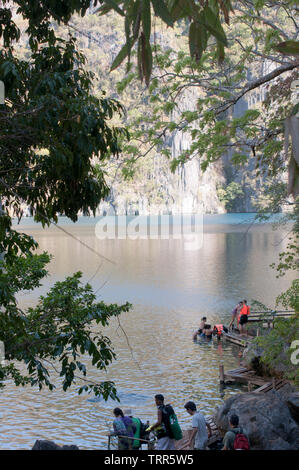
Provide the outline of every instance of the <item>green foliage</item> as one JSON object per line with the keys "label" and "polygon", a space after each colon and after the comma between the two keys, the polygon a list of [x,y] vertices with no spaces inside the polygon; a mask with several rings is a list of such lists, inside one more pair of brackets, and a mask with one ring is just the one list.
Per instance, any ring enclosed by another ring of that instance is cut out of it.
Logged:
{"label": "green foliage", "polygon": [[112,63],[111,70],[117,68],[127,56],[128,58],[128,69],[130,65],[131,51],[137,40],[137,61],[139,73],[139,78],[148,85],[151,77],[152,71],[151,32],[151,18],[153,14],[168,26],[173,27],[176,22],[183,19],[190,22],[189,37],[189,44],[191,56],[198,61],[205,50],[207,46],[208,38],[211,36],[217,40],[217,46],[215,50],[219,60],[224,60],[224,46],[228,45],[226,35],[221,23],[221,14],[223,14],[224,19],[227,24],[229,23],[229,16],[233,9],[230,1],[215,1],[213,0],[204,2],[195,0],[121,0],[114,1],[108,0],[102,0],[103,5],[96,11],[102,16],[113,10],[120,15],[125,18],[125,30],[126,42]]}
{"label": "green foliage", "polygon": [[217,194],[218,196],[220,201],[223,202],[226,209],[231,212],[234,210],[235,205],[236,201],[244,196],[244,192],[240,183],[234,182],[229,183],[226,187],[220,186],[218,186],[217,190]]}
{"label": "green foliage", "polygon": [[[35,219],[45,225],[57,221],[58,215],[64,214],[76,222],[80,210],[86,214],[94,213],[98,204],[110,193],[105,178],[105,163],[120,152],[121,146],[128,137],[128,132],[111,121],[123,115],[123,107],[114,99],[107,98],[101,88],[97,97],[93,92],[95,75],[87,69],[85,56],[79,52],[74,37],[61,38],[56,33],[58,27],[52,23],[67,24],[75,11],[83,16],[92,2],[85,0],[72,0],[72,2],[48,1],[34,2],[16,1],[27,35],[29,47],[23,55],[13,42],[20,39],[20,29],[14,22],[17,17],[11,15],[11,2],[5,1],[0,13],[0,34],[6,46],[0,51],[0,77],[5,83],[6,99],[0,110],[0,189],[1,193],[0,232],[0,341],[4,342],[7,365],[0,367],[0,384],[4,387],[6,381],[12,379],[16,385],[38,385],[40,389],[45,386],[52,390],[59,375],[64,391],[83,378],[85,384],[78,392],[91,391],[106,398],[117,398],[114,383],[104,381],[97,383],[88,380],[87,365],[89,360],[100,370],[105,371],[115,356],[110,340],[101,331],[111,319],[130,309],[130,303],[120,306],[98,303],[90,285],[81,285],[81,273],[77,273],[54,286],[48,294],[40,298],[37,306],[24,311],[19,308],[16,295],[23,291],[27,292],[40,286],[47,273],[46,266],[52,257],[48,253],[34,254],[38,246],[33,238],[12,229],[12,214],[22,217],[24,203],[31,208]],[[95,155],[98,159],[97,166],[94,161]]]}
{"label": "green foliage", "polygon": [[2,50],[0,54],[0,74],[5,84],[7,101],[0,111],[0,129],[2,137],[0,147],[2,156],[0,190],[7,203],[13,198],[15,211],[19,210],[21,201],[26,203],[32,208],[35,218],[45,224],[48,219],[55,220],[57,213],[63,213],[75,221],[80,208],[86,213],[95,210],[99,203],[109,192],[104,179],[96,180],[92,162],[93,155],[98,155],[102,161],[113,155],[117,155],[120,151],[119,140],[127,131],[116,127],[108,126],[107,122],[116,113],[121,113],[122,109],[119,103],[103,96],[99,99],[91,94],[92,74],[84,69],[85,58],[76,50],[73,38],[68,41],[58,40],[56,45],[42,47],[39,52],[32,55],[31,62],[21,61],[15,57],[12,50]]}
{"label": "green foliage", "polygon": [[299,55],[299,43],[298,41],[288,40],[289,41],[282,42],[275,46],[275,49],[281,53],[285,55]]}
{"label": "green foliage", "polygon": [[[0,367],[0,378],[1,382],[17,373],[20,384],[30,383],[32,385],[38,385],[40,389],[45,386],[52,390],[55,386],[48,369],[49,362],[62,381],[63,390],[67,390],[70,386],[87,375],[87,367],[84,363],[88,357],[98,369],[105,370],[115,357],[109,338],[103,335],[98,328],[94,329],[94,324],[98,324],[104,327],[108,325],[110,319],[128,311],[132,305],[127,303],[121,306],[115,305],[106,305],[102,302],[97,302],[91,286],[87,284],[83,286],[80,280],[83,275],[79,272],[61,282],[57,282],[46,296],[41,296],[36,308],[29,308],[27,312],[21,312],[14,303],[8,304],[0,319],[0,339],[5,343],[5,356],[7,361],[23,361],[26,366],[26,372],[15,367],[11,369],[11,364]],[[23,267],[19,260],[16,266],[24,269],[27,262],[30,266],[31,272],[19,274],[19,278],[24,277],[26,284],[14,280],[14,290],[33,288],[33,274],[39,279],[44,276],[42,267],[48,260],[45,254],[42,259],[25,260]],[[92,391],[97,395],[102,394],[106,400],[110,396],[115,399],[117,393],[113,382],[92,383],[85,379],[88,384],[80,388],[80,393],[84,390]],[[11,280],[14,273],[13,269],[8,276]],[[29,277],[31,285],[27,285]]]}
{"label": "green foliage", "polygon": [[[276,319],[274,327],[269,334],[255,338],[254,342],[263,349],[261,360],[270,370],[278,366],[282,372],[283,377],[294,382],[295,385],[299,386],[299,370],[298,365],[292,363],[291,359],[291,355],[293,351],[291,348],[292,342],[298,340],[299,322],[299,318],[298,315],[290,319]],[[297,298],[299,294],[298,287],[298,282],[297,284],[296,291]]]}

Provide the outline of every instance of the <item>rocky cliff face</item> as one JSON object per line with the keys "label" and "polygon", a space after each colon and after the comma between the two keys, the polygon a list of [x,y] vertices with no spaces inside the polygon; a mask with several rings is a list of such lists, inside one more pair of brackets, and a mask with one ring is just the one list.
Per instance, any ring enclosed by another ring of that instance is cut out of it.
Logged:
{"label": "rocky cliff face", "polygon": [[[200,168],[200,157],[196,155],[183,165],[178,167],[175,173],[171,173],[169,160],[164,156],[156,153],[151,159],[147,168],[138,180],[134,180],[134,187],[130,185],[124,186],[116,182],[112,184],[110,197],[98,207],[98,215],[106,214],[129,215],[134,215],[194,213],[221,213],[225,212],[223,205],[218,199],[216,186],[220,183],[224,185],[226,181],[222,161],[214,164],[204,172]],[[178,157],[183,150],[189,149],[192,142],[191,134],[181,131],[175,131],[165,144],[171,151],[172,158]],[[181,110],[192,110],[196,105],[196,92],[189,90],[180,99],[178,105]],[[153,181],[150,187],[143,184],[145,180]],[[171,117],[175,119],[175,115]]]}

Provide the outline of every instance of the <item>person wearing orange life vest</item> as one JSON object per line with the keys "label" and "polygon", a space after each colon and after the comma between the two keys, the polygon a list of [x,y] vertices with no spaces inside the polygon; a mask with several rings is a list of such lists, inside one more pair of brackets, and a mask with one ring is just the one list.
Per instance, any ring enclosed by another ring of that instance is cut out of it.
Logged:
{"label": "person wearing orange life vest", "polygon": [[218,325],[214,325],[213,331],[213,335],[217,335],[217,338],[220,339],[223,333],[223,331],[228,332],[228,329],[222,324],[216,324]]}
{"label": "person wearing orange life vest", "polygon": [[250,313],[250,308],[247,304],[247,300],[243,300],[243,306],[240,311],[239,313],[238,322],[240,334],[246,333],[247,336],[247,334],[246,324],[248,321],[248,317]]}

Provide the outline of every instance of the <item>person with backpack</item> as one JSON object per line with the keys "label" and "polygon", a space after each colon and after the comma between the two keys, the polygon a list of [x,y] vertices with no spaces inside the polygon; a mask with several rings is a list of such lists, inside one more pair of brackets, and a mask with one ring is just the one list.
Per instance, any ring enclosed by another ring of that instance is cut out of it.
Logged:
{"label": "person with backpack", "polygon": [[223,439],[223,446],[222,450],[248,450],[250,449],[248,436],[245,432],[239,425],[239,417],[234,414],[230,418],[230,429],[225,435]]}
{"label": "person with backpack", "polygon": [[174,410],[170,404],[164,406],[164,396],[158,393],[155,397],[155,401],[157,408],[158,413],[157,416],[157,421],[154,425],[150,426],[147,430],[149,432],[154,430],[158,441],[157,443],[156,450],[175,450],[175,440],[178,440],[182,438],[182,433],[179,426]]}
{"label": "person with backpack", "polygon": [[188,441],[181,450],[184,448],[190,449],[194,448],[194,450],[205,450],[207,445],[208,439],[212,436],[212,431],[210,425],[206,421],[203,414],[198,411],[194,402],[190,401],[183,406],[186,410],[192,417],[192,430]]}
{"label": "person with backpack", "polygon": [[118,450],[127,450],[132,448],[132,443],[135,431],[136,431],[135,426],[132,419],[124,415],[123,411],[119,408],[114,408],[113,412],[115,419],[113,423],[114,432],[109,434],[112,436],[119,436],[118,441]]}
{"label": "person with backpack", "polygon": [[146,440],[148,436],[146,435],[145,430],[147,428],[146,424],[142,423],[142,422],[139,418],[135,417],[132,416],[132,412],[131,409],[128,409],[124,412],[126,416],[127,416],[132,419],[133,424],[135,427],[134,438],[135,438],[132,445],[132,450],[138,450],[141,448],[142,444],[143,443],[139,440],[141,439],[145,439]]}

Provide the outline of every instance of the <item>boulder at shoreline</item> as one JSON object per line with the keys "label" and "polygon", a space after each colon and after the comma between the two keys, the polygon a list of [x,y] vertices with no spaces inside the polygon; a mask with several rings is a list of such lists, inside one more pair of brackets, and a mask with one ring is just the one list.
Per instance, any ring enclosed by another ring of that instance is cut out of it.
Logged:
{"label": "boulder at shoreline", "polygon": [[79,450],[79,448],[75,445],[66,445],[60,446],[54,442],[53,441],[45,440],[37,440],[32,448],[32,450]]}
{"label": "boulder at shoreline", "polygon": [[253,392],[238,394],[228,399],[218,410],[215,417],[215,421],[219,430],[223,435],[229,428],[229,418],[232,414],[236,414],[239,418],[239,425],[244,428],[249,438],[251,450],[299,450],[299,420],[298,422],[299,410],[298,406],[299,400],[299,393],[295,391],[291,385],[287,384],[278,391],[272,390],[267,393],[257,393]]}

